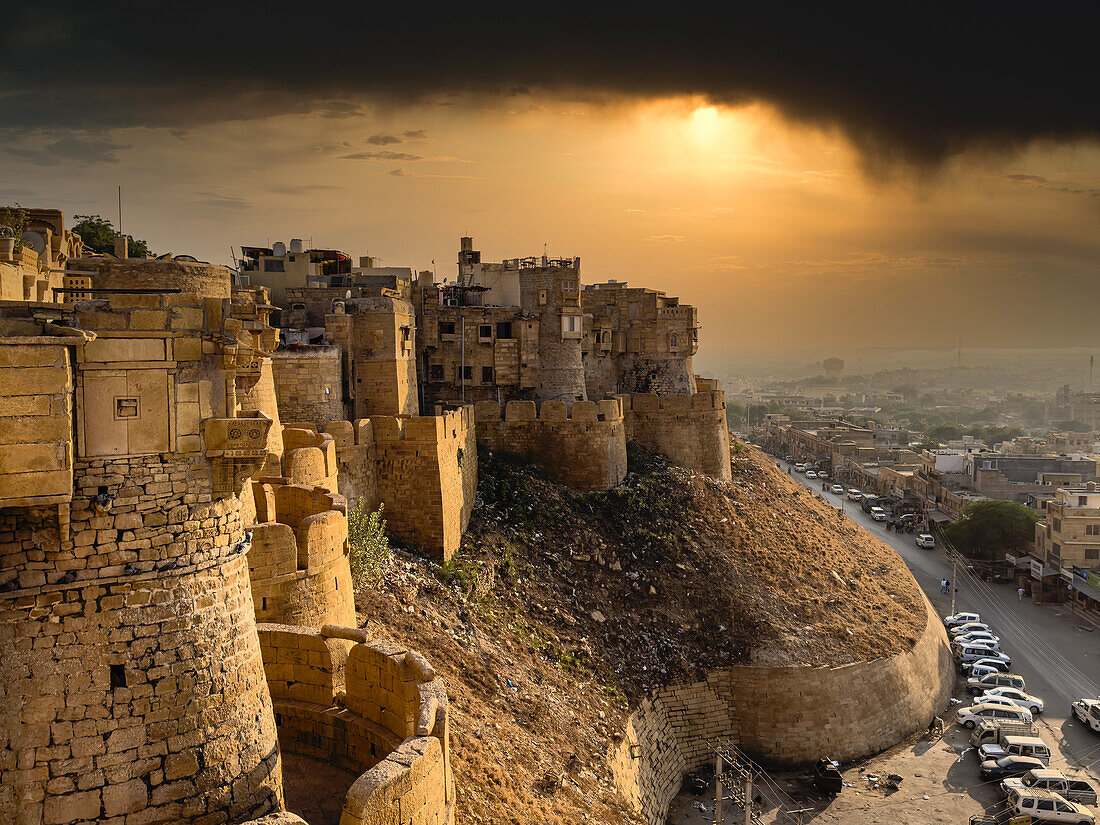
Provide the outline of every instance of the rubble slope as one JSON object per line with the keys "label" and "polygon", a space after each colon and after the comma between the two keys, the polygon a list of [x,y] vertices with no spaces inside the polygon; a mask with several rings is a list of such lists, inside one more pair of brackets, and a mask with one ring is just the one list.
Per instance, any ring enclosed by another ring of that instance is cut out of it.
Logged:
{"label": "rubble slope", "polygon": [[371,628],[423,652],[441,673],[452,696],[454,762],[462,821],[473,823],[636,822],[615,792],[605,757],[633,704],[657,686],[700,678],[713,669],[733,664],[836,665],[896,653],[912,647],[925,621],[925,608],[917,586],[899,556],[829,504],[779,472],[766,455],[735,444],[732,481],[725,483],[672,466],[660,457],[631,450],[631,473],[618,489],[580,495],[545,479],[533,468],[501,456],[479,455],[479,503],[458,557],[442,566],[411,554],[397,553],[380,588],[360,594],[358,609]]}

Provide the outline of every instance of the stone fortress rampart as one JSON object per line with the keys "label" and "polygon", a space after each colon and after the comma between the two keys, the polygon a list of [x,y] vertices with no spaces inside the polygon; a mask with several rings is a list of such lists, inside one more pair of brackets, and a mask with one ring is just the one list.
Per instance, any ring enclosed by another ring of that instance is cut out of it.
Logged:
{"label": "stone fortress rampart", "polygon": [[666,686],[639,704],[627,722],[623,740],[610,754],[617,787],[650,825],[661,825],[686,773],[697,769],[714,759],[710,744],[725,736],[762,764],[786,768],[809,764],[825,754],[844,763],[881,751],[920,729],[947,703],[954,686],[954,670],[945,630],[925,598],[926,622],[922,635],[908,652],[831,668],[735,666],[711,673],[701,682]]}
{"label": "stone fortress rampart", "polygon": [[453,821],[455,786],[450,767],[448,701],[444,685],[424,658],[393,643],[365,640],[363,631],[326,625],[316,629],[260,623],[258,631],[282,749],[334,765],[360,775],[347,792],[340,824],[347,825],[443,825]]}
{"label": "stone fortress rampart", "polygon": [[478,444],[486,449],[512,454],[539,465],[555,480],[579,490],[601,490],[617,486],[626,475],[627,467],[622,405],[618,398],[599,401],[576,401],[569,407],[562,401],[543,401],[538,408],[532,401],[508,401],[502,417],[498,402],[482,401],[474,405]]}
{"label": "stone fortress rampart", "polygon": [[288,420],[312,422],[322,427],[332,421],[344,420],[347,416],[343,398],[342,359],[341,348],[337,346],[307,346],[296,348],[280,349],[273,353],[271,359],[280,414]]}
{"label": "stone fortress rampart", "polygon": [[717,389],[717,382],[697,379],[705,387],[715,387],[690,394],[675,394],[661,395],[642,393],[618,396],[623,401],[625,438],[651,451],[663,454],[675,464],[727,481],[732,478],[729,457],[729,435],[724,391]]}

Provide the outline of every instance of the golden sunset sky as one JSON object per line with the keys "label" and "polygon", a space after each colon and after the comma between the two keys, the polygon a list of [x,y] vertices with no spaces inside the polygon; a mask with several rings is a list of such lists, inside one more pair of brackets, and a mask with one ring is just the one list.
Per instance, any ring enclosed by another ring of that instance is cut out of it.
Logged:
{"label": "golden sunset sky", "polygon": [[[134,77],[145,108],[122,101],[118,77],[90,80],[69,120],[43,108],[0,130],[0,201],[117,218],[116,186],[123,186],[124,229],[155,249],[227,263],[231,248],[301,237],[317,246],[379,256],[384,265],[436,268],[439,277],[454,277],[459,235],[472,234],[487,260],[538,254],[580,256],[586,283],[614,278],[666,291],[699,306],[704,349],[951,345],[961,336],[969,345],[1060,346],[1094,344],[1100,295],[1100,151],[1089,124],[1019,132],[990,108],[991,133],[953,141],[967,99],[951,101],[953,121],[923,157],[925,135],[907,135],[905,124],[937,111],[934,98],[906,122],[867,103],[856,117],[840,92],[834,119],[827,102],[815,108],[788,91],[732,93],[670,91],[676,82],[603,89],[599,81],[572,87],[433,88],[401,98],[343,87],[305,98],[297,81],[281,94],[278,77],[251,98],[252,84],[204,99],[158,68],[148,90]],[[216,88],[218,72],[211,69],[198,88]],[[327,71],[335,78],[347,70],[335,60]],[[159,105],[158,83],[172,100]]]}

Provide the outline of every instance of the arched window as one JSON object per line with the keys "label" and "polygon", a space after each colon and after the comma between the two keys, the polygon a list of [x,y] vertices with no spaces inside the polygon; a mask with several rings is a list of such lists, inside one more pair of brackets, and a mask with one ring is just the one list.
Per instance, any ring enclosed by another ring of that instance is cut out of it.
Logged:
{"label": "arched window", "polygon": [[678,345],[678,336],[674,333],[670,335],[670,347],[675,349]]}

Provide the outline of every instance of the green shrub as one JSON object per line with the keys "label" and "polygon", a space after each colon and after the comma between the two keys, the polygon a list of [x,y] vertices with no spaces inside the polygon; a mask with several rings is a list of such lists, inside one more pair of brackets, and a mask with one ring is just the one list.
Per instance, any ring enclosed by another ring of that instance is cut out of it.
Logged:
{"label": "green shrub", "polygon": [[353,583],[356,590],[368,587],[377,587],[381,584],[385,570],[392,556],[385,530],[386,524],[382,517],[384,505],[380,504],[377,510],[372,512],[365,510],[363,498],[359,500],[348,516],[349,548],[349,559]]}

